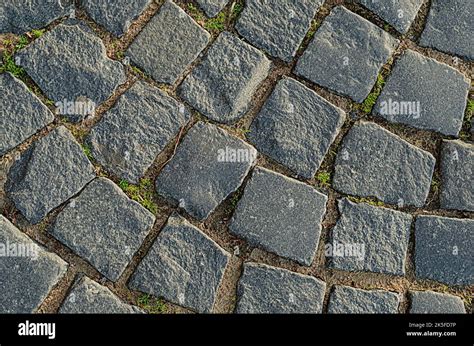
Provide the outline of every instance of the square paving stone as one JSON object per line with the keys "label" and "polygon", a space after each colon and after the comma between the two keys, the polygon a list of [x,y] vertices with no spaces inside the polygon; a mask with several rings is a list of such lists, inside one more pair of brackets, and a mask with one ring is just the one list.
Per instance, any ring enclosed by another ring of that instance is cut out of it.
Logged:
{"label": "square paving stone", "polygon": [[459,140],[453,141],[444,140],[442,145],[441,156],[441,170],[442,180],[440,192],[440,202],[441,208],[448,209],[454,209],[468,211],[474,211],[474,145]]}
{"label": "square paving stone", "polygon": [[298,62],[295,70],[297,74],[317,84],[349,97],[360,104],[367,97],[375,83],[380,70],[387,61],[398,44],[398,40],[368,21],[341,6],[334,8],[317,31],[312,41]]}
{"label": "square paving stone", "polygon": [[374,113],[389,121],[408,125],[417,128],[436,131],[446,135],[457,136],[462,126],[466,102],[470,86],[470,81],[458,71],[447,65],[426,57],[408,49],[397,62],[380,95],[374,108]]}
{"label": "square paving stone", "polygon": [[26,1],[22,0],[2,0],[0,4],[0,33],[13,33],[19,35],[34,29],[39,29],[45,27],[58,18],[69,15],[74,8],[74,0],[30,0]]}
{"label": "square paving stone", "polygon": [[318,169],[345,120],[345,115],[344,111],[330,103],[302,84],[291,78],[283,78],[277,85],[251,126],[251,131],[247,136],[260,152],[265,154],[294,171],[300,176],[308,179],[312,178]]}
{"label": "square paving stone", "polygon": [[331,292],[328,308],[328,313],[337,314],[394,314],[398,313],[398,307],[400,303],[400,295],[391,292],[380,290],[366,290],[337,285],[332,293]]}
{"label": "square paving stone", "polygon": [[410,294],[411,302],[410,313],[417,314],[443,314],[466,313],[465,307],[462,298],[448,294],[443,294],[430,291],[411,291]]}
{"label": "square paving stone", "polygon": [[212,45],[201,63],[186,78],[179,88],[179,93],[182,98],[202,114],[218,122],[227,123],[232,122],[240,118],[250,107],[251,99],[258,86],[267,76],[271,67],[271,63],[262,52],[251,46],[228,32],[223,32]]}
{"label": "square paving stone", "polygon": [[81,147],[65,127],[61,126],[43,138],[38,140],[15,161],[8,174],[8,178],[5,188],[8,195],[14,203],[16,207],[30,223],[36,224],[51,211],[79,192],[85,185],[95,177],[94,168],[87,158]]}
{"label": "square paving stone", "polygon": [[[345,198],[338,202],[338,208],[341,216],[331,234],[330,244],[333,250],[329,260],[329,267],[350,271],[364,271],[396,275],[404,275],[407,250],[408,246],[412,216],[408,214],[386,208],[372,206],[365,203],[354,203]],[[349,253],[351,245],[353,249],[357,247],[363,250],[358,253]],[[344,253],[336,251],[343,246]]]}
{"label": "square paving stone", "polygon": [[126,33],[131,24],[154,0],[136,0],[132,1],[126,0],[116,0],[112,1],[108,0],[82,0],[82,5],[91,18],[96,22],[104,27],[115,35],[120,36]]}
{"label": "square paving stone", "polygon": [[4,154],[24,141],[41,129],[54,120],[54,116],[50,111],[27,87],[23,82],[15,78],[9,73],[4,73],[0,75],[0,88],[2,92],[0,95],[0,155]]}
{"label": "square paving stone", "polygon": [[156,181],[156,188],[158,193],[176,202],[191,215],[200,220],[205,220],[217,206],[233,192],[239,188],[256,160],[257,152],[254,148],[238,138],[231,136],[215,125],[200,122],[193,126],[177,149],[176,153],[169,163],[159,174]]}
{"label": "square paving stone", "polygon": [[345,137],[337,155],[333,183],[334,188],[343,193],[365,197],[375,197],[386,203],[402,206],[412,205],[418,207],[423,207],[429,192],[436,159],[429,153],[405,141],[376,124],[362,121],[353,126]]}
{"label": "square paving stone", "polygon": [[153,17],[129,47],[126,53],[137,66],[141,68],[154,79],[158,82],[173,84],[189,65],[198,57],[201,52],[207,45],[210,39],[210,34],[201,27],[188,15],[180,7],[167,0],[161,7],[158,14]]}
{"label": "square paving stone", "polygon": [[214,17],[222,10],[223,10],[229,1],[230,0],[197,0],[197,2],[202,9],[204,10],[205,14],[209,17]]}
{"label": "square paving stone", "polygon": [[286,314],[293,313],[321,313],[323,304],[324,295],[326,284],[322,281],[313,277],[296,273],[283,269],[255,263],[249,263],[244,265],[244,270],[242,275],[238,284],[238,300],[236,309],[236,313],[282,313]]}
{"label": "square paving stone", "polygon": [[105,178],[97,178],[87,185],[80,195],[70,201],[57,217],[49,233],[80,256],[88,261],[102,274],[112,281],[116,281],[120,276],[142,243],[155,221],[155,216],[136,202],[130,199],[111,181]]}
{"label": "square paving stone", "polygon": [[309,266],[313,260],[318,246],[321,229],[321,224],[326,208],[327,196],[319,192],[310,186],[272,171],[262,168],[256,168],[253,173],[238,204],[234,215],[229,226],[230,231],[237,236],[245,238],[250,243],[275,253],[280,256],[288,258]]}
{"label": "square paving stone", "polygon": [[450,285],[474,285],[474,259],[472,255],[472,250],[474,247],[474,220],[470,219],[459,219],[436,216],[418,216],[415,225],[415,259],[416,277],[423,279],[428,279],[441,282]]}
{"label": "square paving stone", "polygon": [[141,309],[125,303],[106,287],[99,284],[87,277],[83,276],[82,278],[77,279],[61,307],[58,313],[77,314],[121,314],[142,313]]}
{"label": "square paving stone", "polygon": [[60,110],[62,115],[66,116],[70,121],[76,122],[93,113],[87,105],[97,106],[109,98],[119,85],[125,83],[126,79],[124,67],[120,62],[109,59],[106,54],[105,46],[99,37],[88,27],[83,23],[76,21],[69,21],[57,26],[52,30],[46,33],[16,55],[15,59],[26,71],[48,98],[52,99]]}
{"label": "square paving stone", "polygon": [[63,276],[67,269],[67,263],[55,254],[47,251],[38,245],[21,232],[2,215],[0,216],[0,314],[9,313],[32,313],[36,311],[51,290]]}
{"label": "square paving stone", "polygon": [[217,291],[222,279],[225,269],[231,256],[211,239],[179,215],[173,213],[150,250],[133,275],[129,284],[130,288],[161,297],[169,301],[194,310],[198,312],[211,312],[213,307]]}
{"label": "square paving stone", "polygon": [[87,140],[90,146],[93,157],[108,170],[116,175],[133,183],[137,183],[154,161],[156,157],[179,132],[180,128],[189,120],[190,114],[183,105],[174,100],[159,89],[139,81],[123,94],[114,107],[105,114],[101,120],[92,130]]}
{"label": "square paving stone", "polygon": [[472,20],[472,13],[474,13],[474,2],[470,0],[433,0],[425,28],[420,39],[420,45],[433,48],[446,53],[454,54],[467,59],[471,61],[474,60],[474,46],[472,40],[474,33],[474,26]]}
{"label": "square paving stone", "polygon": [[240,34],[255,46],[264,50],[270,54],[283,60],[289,62],[293,59],[307,32],[310,28],[311,22],[323,0],[280,1],[248,0],[246,4],[245,8],[236,24],[236,28]]}

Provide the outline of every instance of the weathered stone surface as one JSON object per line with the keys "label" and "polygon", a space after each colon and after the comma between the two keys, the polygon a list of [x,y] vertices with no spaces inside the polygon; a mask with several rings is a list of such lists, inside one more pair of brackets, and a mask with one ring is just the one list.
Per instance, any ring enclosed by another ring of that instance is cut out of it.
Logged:
{"label": "weathered stone surface", "polygon": [[419,314],[439,314],[462,313],[466,313],[464,304],[461,298],[448,294],[443,294],[430,291],[410,291],[411,302],[410,313]]}
{"label": "weathered stone surface", "polygon": [[301,176],[308,179],[312,178],[318,169],[345,120],[345,114],[342,110],[328,102],[311,90],[295,80],[290,78],[283,78],[277,85],[261,111],[252,124],[250,132],[247,136],[259,151],[269,156],[273,159],[289,168]]}
{"label": "weathered stone surface", "polygon": [[204,11],[208,17],[214,17],[226,6],[229,1],[230,0],[196,0],[199,5]]}
{"label": "weathered stone surface", "polygon": [[[96,106],[105,101],[115,90],[118,86],[126,81],[126,77],[122,63],[107,58],[105,47],[101,40],[85,24],[75,21],[70,21],[59,25],[51,31],[46,33],[16,55],[16,60],[18,64],[24,67],[28,74],[48,97],[54,101],[63,114],[70,120],[75,122],[81,120],[90,113],[88,109],[79,109],[80,105],[89,103]],[[67,107],[67,102],[76,102],[76,108]]]}
{"label": "weathered stone surface", "polygon": [[454,68],[426,57],[414,51],[408,50],[397,62],[374,108],[374,113],[390,121],[405,124],[418,128],[436,131],[446,135],[457,136],[462,126],[466,101],[470,86],[470,81]]}
{"label": "weathered stone surface", "polygon": [[390,1],[382,0],[359,0],[360,3],[383,19],[401,33],[407,33],[411,25],[415,19],[424,1],[425,0],[388,0]]}
{"label": "weathered stone surface", "polygon": [[85,187],[79,196],[71,200],[58,216],[49,233],[76,253],[91,263],[101,273],[112,281],[116,281],[120,276],[134,254],[139,248],[155,221],[155,217],[141,205],[127,197],[117,185],[105,178],[97,178]]}
{"label": "weathered stone surface", "polygon": [[306,34],[310,27],[312,20],[318,9],[322,4],[322,0],[282,1],[270,1],[248,0],[244,10],[236,24],[236,28],[240,34],[257,47],[266,51],[271,55],[279,58],[285,61],[290,62],[294,57]]}
{"label": "weathered stone surface", "polygon": [[[60,258],[56,255],[42,248],[21,232],[2,215],[0,215],[0,306],[0,313],[33,313],[39,307],[50,291],[55,286],[65,273],[68,265]],[[11,251],[15,249],[15,254]]]}
{"label": "weathered stone surface", "polygon": [[0,4],[0,33],[7,33],[22,34],[33,29],[39,29],[46,26],[56,19],[69,15],[74,8],[73,0],[27,0],[3,0]]}
{"label": "weathered stone surface", "polygon": [[0,95],[0,153],[1,156],[21,143],[54,120],[54,116],[44,104],[31,92],[30,92],[25,84],[8,73],[0,74],[0,89],[3,91]]}
{"label": "weathered stone surface", "polygon": [[126,0],[116,0],[112,1],[106,0],[83,0],[82,5],[86,11],[94,21],[101,25],[117,36],[123,35],[128,29],[133,21],[151,4],[153,0],[136,0],[132,1]]}
{"label": "weathered stone surface", "polygon": [[420,39],[420,45],[430,47],[444,52],[454,54],[466,58],[471,61],[474,60],[474,46],[471,39],[474,35],[474,26],[472,23],[472,13],[474,13],[474,2],[463,0],[433,0],[425,28]]}
{"label": "weathered stone surface", "polygon": [[249,263],[244,265],[244,270],[238,285],[238,301],[236,309],[236,313],[321,313],[323,302],[326,284],[322,281],[313,277],[292,272],[287,270],[256,263]]}
{"label": "weathered stone surface", "polygon": [[474,260],[472,256],[472,250],[474,247],[474,220],[470,219],[459,219],[436,216],[418,216],[415,225],[415,259],[416,277],[424,279],[429,279],[452,285],[470,285],[474,284]]}
{"label": "weathered stone surface", "polygon": [[412,145],[374,123],[362,121],[353,126],[344,139],[336,159],[335,171],[333,185],[335,189],[347,194],[368,197],[373,196],[386,203],[402,206],[409,205],[420,207],[424,205],[430,189],[431,179],[434,171],[435,159],[431,154]]}
{"label": "weathered stone surface", "polygon": [[126,53],[137,66],[141,68],[154,79],[159,82],[173,84],[183,72],[198,56],[207,45],[210,39],[210,34],[201,27],[188,15],[178,6],[168,0],[160,9],[158,14],[153,17],[130,46]]}
{"label": "weathered stone surface", "polygon": [[327,196],[317,191],[310,186],[272,171],[262,168],[255,168],[251,178],[247,185],[229,226],[231,232],[246,239],[251,243],[262,247],[267,250],[307,265],[312,264],[319,241],[322,219],[326,209]]}
{"label": "weathered stone surface", "polygon": [[50,133],[45,137],[34,142],[30,148],[22,154],[9,171],[6,186],[7,193],[15,205],[30,223],[36,224],[52,210],[76,194],[91,180],[95,177],[94,169],[80,146],[66,128],[61,126]]}
{"label": "weathered stone surface", "polygon": [[122,301],[106,287],[99,284],[87,277],[83,276],[77,280],[61,307],[58,313],[79,314],[120,314],[141,313],[142,311],[136,307],[125,303]]}
{"label": "weathered stone surface", "polygon": [[131,279],[129,286],[134,289],[154,295],[199,312],[211,312],[213,307],[217,290],[220,284],[229,259],[230,255],[211,239],[179,215],[174,214],[169,219],[166,225],[151,248],[147,255],[139,265]]}
{"label": "weathered stone surface", "polygon": [[441,208],[448,209],[455,209],[469,211],[474,211],[474,145],[459,140],[453,141],[444,140],[442,145],[441,158],[441,170],[442,180],[440,194],[440,202]]}
{"label": "weathered stone surface", "polygon": [[[386,208],[376,207],[364,203],[356,204],[345,198],[339,201],[338,206],[341,216],[332,231],[330,240],[333,251],[329,259],[329,266],[348,271],[366,271],[397,275],[405,275],[405,262],[409,239],[412,216],[408,214]],[[339,253],[337,248],[341,246],[344,248],[353,246],[363,251],[351,254]]]}
{"label": "weathered stone surface", "polygon": [[206,219],[213,210],[226,198],[240,186],[251,168],[254,164],[257,153],[254,148],[238,138],[228,135],[225,131],[214,125],[200,122],[193,126],[179,146],[176,153],[168,165],[161,171],[156,181],[156,188],[158,193],[179,203],[181,207],[194,217],[201,220]]}
{"label": "weathered stone surface", "polygon": [[98,124],[92,130],[88,138],[92,153],[95,159],[108,170],[116,175],[133,183],[137,183],[139,179],[151,165],[156,157],[173,138],[178,134],[180,129],[190,119],[190,114],[184,106],[173,99],[157,88],[150,86],[143,82],[138,82],[121,97],[113,108],[106,113]]}
{"label": "weathered stone surface", "polygon": [[179,89],[180,96],[197,110],[206,116],[216,121],[226,123],[233,122],[242,116],[250,106],[251,98],[258,86],[268,75],[271,63],[263,53],[228,32],[223,32],[212,45],[201,63],[186,78]]}
{"label": "weathered stone surface", "polygon": [[400,301],[400,295],[391,292],[380,290],[365,290],[344,286],[335,286],[334,290],[331,294],[328,307],[328,313],[339,314],[393,314],[398,313],[398,308]]}
{"label": "weathered stone surface", "polygon": [[297,74],[333,91],[348,96],[360,104],[367,97],[376,81],[380,69],[387,61],[399,42],[387,33],[370,22],[339,5],[334,8],[317,31],[312,41],[298,62],[296,69]]}

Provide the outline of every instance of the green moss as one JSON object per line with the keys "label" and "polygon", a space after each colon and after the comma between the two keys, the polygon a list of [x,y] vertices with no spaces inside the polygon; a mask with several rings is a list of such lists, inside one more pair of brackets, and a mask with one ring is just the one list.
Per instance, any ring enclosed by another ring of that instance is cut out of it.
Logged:
{"label": "green moss", "polygon": [[88,159],[92,161],[93,159],[92,153],[90,147],[88,145],[84,144],[82,144],[83,151],[88,158]]}
{"label": "green moss", "polygon": [[26,77],[26,73],[24,69],[16,64],[13,55],[6,53],[5,53],[3,57],[3,60],[1,65],[0,66],[0,73],[9,72],[16,77],[22,79]]}
{"label": "green moss", "polygon": [[365,203],[373,206],[377,206],[381,207],[385,205],[383,202],[378,200],[374,198],[357,197],[349,196],[348,199],[356,203]]}
{"label": "green moss", "polygon": [[15,47],[15,50],[17,50],[21,49],[25,47],[29,44],[29,41],[27,37],[25,36],[20,36],[17,43]]}
{"label": "green moss", "polygon": [[32,30],[32,36],[36,39],[40,37],[44,34],[45,30],[43,29],[39,30]]}
{"label": "green moss", "polygon": [[204,26],[205,28],[213,33],[217,34],[221,32],[225,29],[226,17],[225,13],[221,12],[214,18],[207,20]]}
{"label": "green moss", "polygon": [[145,179],[141,179],[138,185],[131,184],[125,180],[121,180],[119,183],[119,187],[132,199],[139,203],[154,214],[156,214],[157,210],[157,204],[153,200],[154,191],[154,187],[152,181],[144,178]]}
{"label": "green moss", "polygon": [[147,294],[142,294],[137,300],[137,305],[151,314],[158,314],[165,313],[166,311],[166,306],[164,302],[160,299],[156,299],[152,298]]}
{"label": "green moss", "polygon": [[372,91],[367,97],[362,104],[358,105],[358,108],[367,114],[371,113],[372,110],[385,84],[385,80],[383,76],[379,74],[375,85]]}
{"label": "green moss", "polygon": [[316,175],[316,179],[318,180],[321,185],[325,186],[329,186],[330,184],[331,175],[329,172],[323,171]]}
{"label": "green moss", "polygon": [[244,8],[243,4],[239,2],[235,2],[237,3],[234,3],[233,8],[232,6],[231,17],[233,19],[235,19],[240,16],[240,15]]}

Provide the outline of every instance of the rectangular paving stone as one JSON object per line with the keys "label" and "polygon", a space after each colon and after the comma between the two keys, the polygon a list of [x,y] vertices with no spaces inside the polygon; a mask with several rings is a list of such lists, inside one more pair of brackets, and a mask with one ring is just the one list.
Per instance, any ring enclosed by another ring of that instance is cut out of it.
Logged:
{"label": "rectangular paving stone", "polygon": [[205,14],[209,17],[214,17],[221,11],[222,11],[229,1],[230,0],[196,0],[200,7],[204,10]]}
{"label": "rectangular paving stone", "polygon": [[201,52],[207,45],[210,39],[210,34],[196,23],[185,11],[170,1],[166,1],[162,6],[159,11],[147,24],[127,50],[126,55],[130,57],[131,61],[141,68],[154,79],[158,82],[173,84],[189,65],[198,57]]}
{"label": "rectangular paving stone", "polygon": [[59,214],[48,232],[78,255],[93,265],[99,272],[112,281],[116,281],[120,276],[142,243],[155,221],[155,216],[136,202],[130,199],[111,181],[105,178],[97,178],[87,185],[78,197],[71,200]]}
{"label": "rectangular paving stone", "polygon": [[295,313],[321,313],[322,309],[326,284],[322,281],[313,277],[296,273],[283,269],[255,263],[246,263],[243,272],[238,284],[238,301],[235,313],[261,313],[265,314],[274,313],[286,314]]}
{"label": "rectangular paving stone", "polygon": [[[330,267],[348,271],[364,271],[396,275],[405,275],[405,262],[408,246],[412,216],[408,214],[386,208],[377,207],[364,203],[354,203],[345,198],[338,201],[338,208],[341,215],[331,234],[330,244],[334,250],[332,256],[328,258]],[[363,249],[363,258],[354,254],[350,256],[345,253],[336,253],[338,244],[345,247],[356,246]]]}
{"label": "rectangular paving stone", "polygon": [[24,83],[9,73],[4,73],[0,75],[0,88],[2,92],[0,96],[0,155],[4,154],[24,141],[54,120],[54,116],[51,112],[28,88]]}
{"label": "rectangular paving stone", "polygon": [[261,82],[267,77],[270,69],[271,63],[262,52],[242,41],[229,32],[222,32],[208,51],[202,62],[189,74],[179,88],[179,93],[182,98],[198,111],[207,117],[218,122],[225,123],[233,122],[243,116],[250,106],[252,96]]}
{"label": "rectangular paving stone", "polygon": [[198,312],[212,312],[217,290],[222,280],[230,255],[211,239],[179,215],[173,214],[170,218],[146,256],[137,268],[130,281],[129,287],[167,300]]}
{"label": "rectangular paving stone", "polygon": [[376,124],[363,121],[356,123],[344,138],[336,158],[333,186],[336,190],[347,194],[365,197],[375,197],[386,203],[402,206],[412,205],[420,208],[424,205],[430,189],[432,175],[434,171],[435,159],[431,154],[410,144]]}
{"label": "rectangular paving stone", "polygon": [[311,22],[323,0],[278,1],[248,0],[246,4],[245,8],[235,26],[239,33],[255,46],[264,50],[273,56],[289,62],[293,59],[307,32],[310,28]]}
{"label": "rectangular paving stone", "polygon": [[461,130],[467,98],[470,86],[470,81],[458,71],[447,65],[426,57],[414,51],[407,50],[396,63],[374,108],[374,113],[389,121],[408,125],[417,128],[439,132],[445,135],[457,136]]}
{"label": "rectangular paving stone", "polygon": [[39,222],[51,211],[79,192],[85,185],[95,177],[94,168],[87,158],[81,147],[65,127],[60,126],[46,136],[33,143],[14,163],[10,169],[5,187],[7,194],[16,207],[29,222],[35,224]]}
{"label": "rectangular paving stone", "polygon": [[87,139],[93,156],[102,166],[119,177],[135,183],[142,177],[154,161],[156,157],[179,132],[180,128],[186,124],[190,118],[190,114],[184,106],[173,99],[160,90],[145,83],[139,81],[123,94],[112,109],[105,113],[101,120],[92,130]]}
{"label": "rectangular paving stone", "polygon": [[330,296],[328,308],[328,313],[335,314],[394,314],[398,313],[398,307],[400,303],[400,295],[395,293],[381,290],[368,290],[358,289],[346,286],[336,285]]}
{"label": "rectangular paving stone", "polygon": [[259,151],[267,155],[276,161],[284,165],[302,177],[309,179],[313,177],[318,169],[345,120],[345,115],[344,111],[333,105],[299,82],[290,78],[282,78],[277,85],[251,126],[250,133],[246,135]]}
{"label": "rectangular paving stone", "polygon": [[55,254],[44,249],[34,242],[28,237],[22,233],[2,215],[0,216],[0,313],[34,313],[42,303],[52,289],[64,275],[67,269],[67,263]]}
{"label": "rectangular paving stone", "polygon": [[390,57],[399,41],[372,23],[341,6],[334,7],[330,14],[316,32],[314,38],[296,65],[295,73],[319,85],[351,98],[361,104],[369,94],[375,83],[380,70]]}
{"label": "rectangular paving stone", "polygon": [[474,247],[474,220],[470,219],[460,219],[425,215],[427,216],[418,216],[415,225],[415,259],[416,277],[423,279],[428,279],[444,283],[450,285],[474,285],[474,260],[472,254],[472,250]]}
{"label": "rectangular paving stone", "polygon": [[256,160],[257,151],[245,142],[228,134],[223,130],[212,124],[199,122],[191,128],[178,148],[175,155],[160,173],[156,180],[156,189],[159,194],[178,203],[190,215],[200,220],[206,219],[217,206],[241,185]]}
{"label": "rectangular paving stone", "polygon": [[462,298],[448,294],[443,294],[430,291],[410,291],[411,306],[409,312],[413,314],[451,314],[466,313],[465,307]]}
{"label": "rectangular paving stone", "polygon": [[446,209],[454,209],[468,211],[474,211],[474,145],[469,143],[458,140],[453,141],[445,140],[442,143],[441,158],[441,173],[442,179],[440,191],[440,207]]}
{"label": "rectangular paving stone", "polygon": [[326,208],[327,196],[319,192],[310,186],[272,171],[258,167],[254,171],[251,178],[246,187],[229,226],[230,232],[245,239],[253,245],[259,246],[280,256],[294,260],[308,266],[312,263],[318,246],[321,229],[321,224]]}

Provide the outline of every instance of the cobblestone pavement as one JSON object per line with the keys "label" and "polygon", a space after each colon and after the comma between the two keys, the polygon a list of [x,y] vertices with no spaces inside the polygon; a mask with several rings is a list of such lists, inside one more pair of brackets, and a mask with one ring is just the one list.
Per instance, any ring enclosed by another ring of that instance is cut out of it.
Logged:
{"label": "cobblestone pavement", "polygon": [[0,313],[210,313],[473,313],[474,281],[474,148],[472,71],[474,67],[474,0],[322,0],[280,1],[246,0],[27,1],[3,0],[0,5],[0,159]]}

